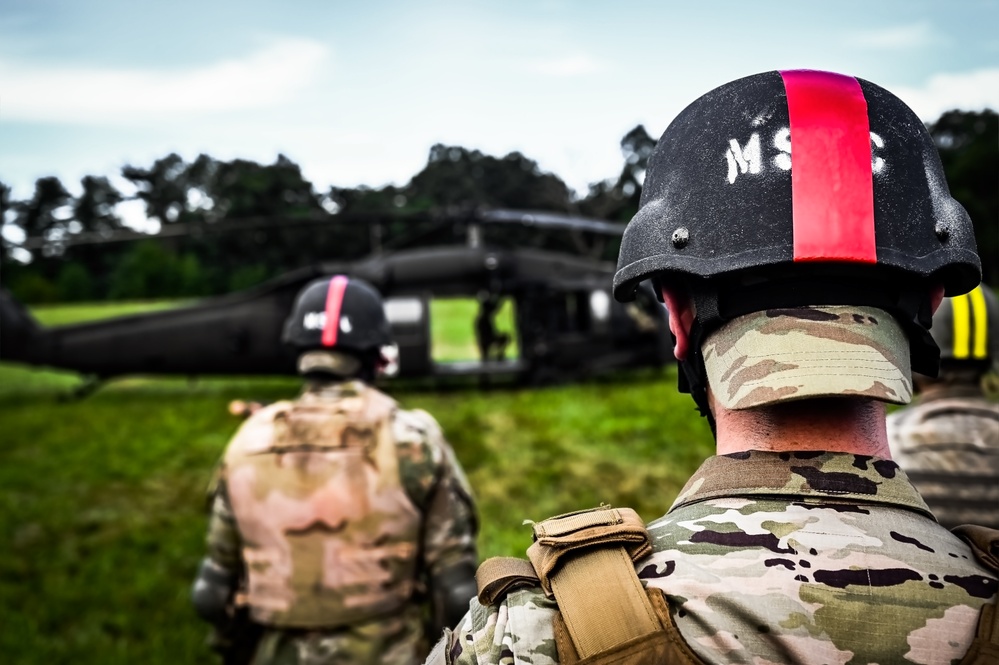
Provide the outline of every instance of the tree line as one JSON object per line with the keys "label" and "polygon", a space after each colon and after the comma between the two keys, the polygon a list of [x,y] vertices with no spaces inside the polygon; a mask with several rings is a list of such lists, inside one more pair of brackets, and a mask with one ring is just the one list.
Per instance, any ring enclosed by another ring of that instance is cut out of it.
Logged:
{"label": "tree line", "polygon": [[[271,165],[245,160],[220,161],[204,154],[189,162],[172,153],[147,167],[124,166],[120,175],[132,185],[147,217],[158,223],[159,231],[147,235],[131,232],[117,210],[127,197],[104,176],[84,176],[78,196],[73,196],[56,176],[37,179],[31,198],[13,201],[10,189],[0,181],[0,220],[13,227],[3,234],[0,280],[21,301],[33,303],[205,296],[241,289],[314,262],[355,259],[378,249],[404,243],[446,241],[447,229],[433,223],[439,215],[469,212],[480,207],[526,209],[574,214],[624,223],[637,211],[644,171],[655,141],[640,124],[621,138],[623,164],[618,177],[593,184],[584,196],[577,195],[555,174],[543,172],[537,163],[517,151],[500,158],[458,146],[434,145],[422,170],[401,186],[343,188],[335,186],[320,192],[303,176],[299,166],[281,154]],[[939,150],[953,195],[964,205],[973,219],[987,283],[999,284],[999,121],[995,112],[950,111],[928,126]],[[513,239],[519,243],[533,240],[523,234]]]}

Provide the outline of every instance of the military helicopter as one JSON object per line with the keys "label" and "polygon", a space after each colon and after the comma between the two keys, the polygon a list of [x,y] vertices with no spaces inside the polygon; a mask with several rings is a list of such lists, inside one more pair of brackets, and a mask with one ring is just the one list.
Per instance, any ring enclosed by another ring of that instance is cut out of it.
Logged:
{"label": "military helicopter", "polygon": [[[607,222],[558,214],[508,210],[490,210],[443,217],[439,222],[463,229],[464,243],[384,250],[355,261],[321,262],[286,274],[249,289],[171,309],[71,325],[43,327],[8,293],[0,290],[0,360],[66,369],[91,377],[90,386],[122,375],[294,375],[294,356],[280,343],[283,323],[300,288],[316,277],[339,274],[363,278],[381,291],[396,343],[389,380],[429,379],[437,383],[464,376],[505,377],[517,382],[535,384],[571,380],[625,367],[660,366],[671,360],[665,312],[650,288],[640,291],[637,301],[622,306],[610,296],[614,262],[573,251],[571,241],[563,249],[519,247],[510,237],[539,231],[619,238],[623,227]],[[434,360],[431,336],[431,300],[470,296],[480,302],[473,326],[481,355],[478,360],[443,362]],[[519,356],[507,358],[504,348],[513,340],[496,330],[493,318],[503,298],[512,301]]]}

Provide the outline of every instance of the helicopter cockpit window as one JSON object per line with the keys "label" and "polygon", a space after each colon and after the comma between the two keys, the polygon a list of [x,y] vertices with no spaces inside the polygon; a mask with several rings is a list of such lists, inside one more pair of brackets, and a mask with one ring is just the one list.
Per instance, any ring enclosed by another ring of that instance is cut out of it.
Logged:
{"label": "helicopter cockpit window", "polygon": [[391,298],[385,301],[384,305],[386,316],[390,323],[395,324],[413,324],[418,323],[424,318],[424,311],[422,299],[415,298]]}

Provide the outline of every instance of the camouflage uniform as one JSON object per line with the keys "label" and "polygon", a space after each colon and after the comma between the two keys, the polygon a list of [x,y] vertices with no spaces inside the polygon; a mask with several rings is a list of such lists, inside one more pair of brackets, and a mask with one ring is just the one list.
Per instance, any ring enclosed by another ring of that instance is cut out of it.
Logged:
{"label": "camouflage uniform", "polygon": [[[933,521],[925,504],[893,461],[844,453],[774,453],[753,451],[709,458],[691,478],[668,513],[648,526],[654,552],[634,565],[642,584],[663,590],[672,616],[686,644],[706,663],[951,663],[963,656],[973,638],[981,607],[996,596],[997,579],[972,558],[965,544]],[[495,606],[483,607],[476,600],[464,621],[435,654],[442,661],[461,664],[526,662],[541,665],[559,662],[551,625],[557,606],[538,589],[514,590]]]}
{"label": "camouflage uniform", "polygon": [[939,521],[949,528],[970,522],[999,529],[999,403],[988,401],[977,387],[952,385],[933,389],[923,394],[918,404],[891,414],[888,419],[888,435],[893,457],[912,480]]}
{"label": "camouflage uniform", "polygon": [[[244,571],[247,584],[236,598],[265,629],[252,662],[256,665],[270,664],[368,663],[409,664],[417,662],[427,652],[420,598],[435,573],[461,564],[476,565],[476,519],[468,483],[436,421],[424,411],[402,411],[386,396],[358,381],[312,385],[297,401],[276,403],[256,412],[244,425],[227,447],[214,493],[208,538],[209,557],[227,569]],[[340,426],[335,442],[323,436],[323,428],[336,414],[347,415],[349,426]]]}

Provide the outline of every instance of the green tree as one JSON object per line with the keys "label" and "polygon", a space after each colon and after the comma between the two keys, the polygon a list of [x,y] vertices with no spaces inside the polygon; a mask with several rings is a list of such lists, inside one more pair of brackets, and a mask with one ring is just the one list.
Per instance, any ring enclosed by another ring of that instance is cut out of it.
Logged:
{"label": "green tree", "polygon": [[303,178],[300,167],[283,155],[279,155],[273,165],[261,165],[255,162],[239,159],[217,164],[210,190],[215,205],[225,217],[236,218],[265,216],[300,217],[323,212],[311,183]]}
{"label": "green tree", "polygon": [[197,255],[193,252],[186,252],[177,259],[176,264],[178,275],[178,290],[175,295],[194,297],[209,295],[211,291],[207,276]]}
{"label": "green tree", "polygon": [[88,269],[81,263],[74,261],[68,261],[61,266],[56,284],[59,302],[76,302],[93,300],[95,292],[94,281]]}
{"label": "green tree", "polygon": [[102,233],[108,233],[123,227],[121,219],[115,212],[115,206],[124,200],[122,195],[105,177],[85,176],[81,181],[82,193],[75,201],[73,205],[74,219],[80,223],[81,230]]}
{"label": "green tree", "polygon": [[8,218],[13,217],[14,209],[13,205],[14,203],[11,199],[11,189],[0,180],[0,261],[6,262],[13,259],[12,252],[16,249],[16,245],[3,234],[3,228],[9,223],[13,223]]}
{"label": "green tree", "polygon": [[187,177],[187,165],[179,155],[172,153],[166,157],[155,161],[149,170],[128,165],[122,168],[122,176],[132,182],[138,189],[137,197],[145,202],[147,216],[165,225],[178,221],[186,209],[188,198],[189,183]]}
{"label": "green tree", "polygon": [[616,221],[627,222],[637,212],[649,157],[658,142],[649,135],[643,125],[639,125],[626,133],[620,144],[625,163],[619,176],[616,181],[605,180],[591,185],[588,195],[579,204],[580,212],[587,216]]}
{"label": "green tree", "polygon": [[109,299],[116,300],[158,298],[178,295],[181,283],[179,263],[174,255],[154,240],[144,240],[135,244],[122,258],[112,273],[109,286]]}
{"label": "green tree", "polygon": [[228,287],[230,291],[237,291],[249,288],[265,281],[269,276],[266,266],[259,264],[243,265],[233,272],[230,276]]}
{"label": "green tree", "polygon": [[66,231],[69,218],[59,214],[62,208],[70,204],[73,199],[57,177],[44,177],[37,180],[32,198],[26,201],[15,202],[12,206],[15,213],[14,223],[22,229],[28,237],[42,237],[53,231]]}
{"label": "green tree", "polygon": [[431,148],[426,166],[410,180],[403,193],[418,208],[470,208],[482,206],[568,212],[573,210],[572,191],[554,174],[542,172],[537,163],[518,152],[512,152],[501,159],[461,147],[436,144]]}
{"label": "green tree", "polygon": [[0,225],[6,223],[7,214],[11,209],[11,201],[10,197],[11,191],[9,187],[0,180]]}
{"label": "green tree", "polygon": [[994,111],[973,112],[953,110],[944,114],[928,127],[938,148],[952,195],[966,208],[975,226],[976,241],[982,262],[984,282],[994,286],[999,285],[999,182],[999,115]]}
{"label": "green tree", "polygon": [[334,186],[330,188],[327,197],[338,213],[363,214],[375,214],[389,212],[408,212],[414,209],[403,189],[392,185],[377,189],[361,185],[355,188],[341,188]]}
{"label": "green tree", "polygon": [[379,189],[360,187],[352,189],[332,187],[328,197],[342,213],[408,213],[432,210],[471,210],[480,206],[566,212],[575,210],[571,190],[554,174],[543,172],[536,162],[515,151],[499,158],[461,147],[436,144],[430,150],[427,163],[404,187],[389,186]]}
{"label": "green tree", "polygon": [[32,304],[57,302],[59,295],[58,287],[37,271],[31,270],[19,271],[7,283],[13,296],[21,302]]}

